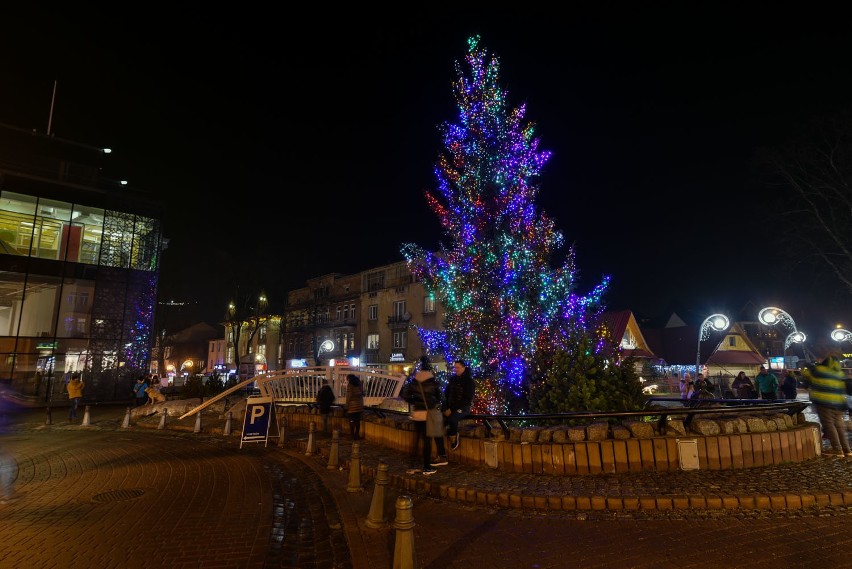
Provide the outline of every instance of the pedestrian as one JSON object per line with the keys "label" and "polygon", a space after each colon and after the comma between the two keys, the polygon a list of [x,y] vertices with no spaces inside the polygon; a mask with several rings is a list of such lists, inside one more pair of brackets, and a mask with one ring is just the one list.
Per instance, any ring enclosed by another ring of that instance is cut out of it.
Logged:
{"label": "pedestrian", "polygon": [[15,493],[14,486],[14,482],[17,478],[18,470],[17,462],[14,456],[5,446],[4,442],[0,439],[0,504],[4,505],[14,503],[20,497]]}
{"label": "pedestrian", "polygon": [[694,384],[689,373],[687,372],[682,375],[680,382],[680,389],[681,399],[686,400],[691,399],[694,392]]}
{"label": "pedestrian", "polygon": [[825,455],[835,457],[852,457],[852,451],[849,444],[844,414],[848,410],[847,399],[847,379],[841,368],[839,361],[830,356],[821,362],[804,370],[805,381],[809,389],[809,397],[817,412],[824,434],[828,437],[831,448]]}
{"label": "pedestrian", "polygon": [[470,368],[465,361],[458,359],[454,361],[454,375],[449,377],[445,390],[445,403],[443,411],[448,426],[447,435],[452,450],[457,449],[460,441],[459,432],[459,422],[470,414],[475,393],[475,385]]}
{"label": "pedestrian", "polygon": [[335,400],[336,399],[332,389],[329,384],[327,379],[323,378],[321,387],[316,396],[316,402],[319,406],[319,410],[322,420],[322,430],[324,433],[328,433],[329,418],[331,411],[331,407]]}
{"label": "pedestrian", "polygon": [[769,400],[773,400],[777,399],[778,385],[777,377],[762,364],[758,374],[755,378],[756,389],[761,399]]}
{"label": "pedestrian", "polygon": [[353,441],[358,441],[360,438],[360,428],[361,418],[364,407],[364,394],[360,378],[354,374],[347,374],[346,408],[350,429],[350,433]]}
{"label": "pedestrian", "polygon": [[732,387],[736,392],[739,399],[752,399],[756,397],[754,385],[750,377],[747,376],[744,371],[739,371],[739,372],[734,381]]}
{"label": "pedestrian", "polygon": [[[422,356],[413,380],[406,387],[403,397],[415,411],[426,411],[430,409],[440,408],[442,399],[440,387],[435,377],[431,363],[427,356]],[[417,445],[422,440],[422,453],[423,463],[422,474],[427,476],[437,472],[435,466],[448,464],[443,437],[428,437],[426,428],[427,422],[424,416],[424,420],[415,420],[417,435]],[[431,455],[433,439],[437,447],[438,456],[435,462],[431,461]]]}
{"label": "pedestrian", "polygon": [[18,410],[0,391],[0,505],[12,504],[20,499],[21,495],[15,491],[14,484],[18,477],[18,463],[16,457],[8,447],[5,441],[5,436],[13,418],[12,414]]}
{"label": "pedestrian", "polygon": [[133,387],[134,403],[136,407],[143,405],[147,402],[147,395],[146,390],[148,386],[145,376],[141,376],[137,378],[136,382]]}
{"label": "pedestrian", "polygon": [[781,389],[786,400],[795,400],[797,396],[797,381],[793,371],[788,369],[784,371],[784,376],[782,380]]}
{"label": "pedestrian", "polygon": [[84,393],[85,385],[81,378],[81,374],[78,372],[71,373],[71,378],[67,386],[67,390],[70,403],[68,418],[68,421],[71,422],[77,418],[77,410]]}

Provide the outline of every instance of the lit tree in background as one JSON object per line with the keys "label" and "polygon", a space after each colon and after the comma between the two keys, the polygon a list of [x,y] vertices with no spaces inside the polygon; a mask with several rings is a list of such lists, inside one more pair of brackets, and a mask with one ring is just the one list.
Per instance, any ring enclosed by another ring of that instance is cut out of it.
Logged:
{"label": "lit tree in background", "polygon": [[478,383],[474,411],[494,413],[524,412],[529,385],[542,377],[540,366],[567,341],[596,320],[608,277],[587,298],[575,295],[574,248],[569,248],[561,268],[552,269],[550,263],[554,253],[564,245],[564,238],[550,218],[535,208],[540,172],[551,153],[539,151],[533,123],[524,123],[525,106],[507,109],[506,92],[499,87],[499,60],[480,47],[478,35],[468,40],[467,62],[469,74],[456,62],[455,96],[460,112],[458,123],[441,126],[445,149],[436,162],[437,191],[425,193],[429,205],[438,217],[449,244],[442,244],[440,252],[432,253],[413,243],[403,244],[402,251],[412,271],[443,305],[445,312],[444,331],[418,330],[430,354],[442,353],[448,361],[459,358],[467,360]]}

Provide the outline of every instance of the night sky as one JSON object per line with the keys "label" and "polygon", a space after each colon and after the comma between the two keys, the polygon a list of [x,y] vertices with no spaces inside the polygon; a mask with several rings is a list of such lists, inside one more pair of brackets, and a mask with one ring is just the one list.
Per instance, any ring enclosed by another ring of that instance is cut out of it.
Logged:
{"label": "night sky", "polygon": [[737,314],[747,302],[784,307],[808,334],[824,334],[836,321],[852,327],[852,305],[838,283],[816,290],[780,247],[774,234],[789,230],[772,219],[773,191],[760,182],[754,159],[757,148],[777,146],[816,116],[834,114],[852,104],[852,57],[844,17],[819,4],[749,3],[747,10],[737,4],[600,2],[585,8],[500,12],[443,7],[405,8],[407,16],[369,9],[307,8],[289,17],[257,6],[217,11],[207,8],[114,7],[107,12],[73,6],[58,11],[4,7],[0,16],[0,122],[46,131],[54,81],[58,84],[51,129],[56,136],[114,149],[114,175],[166,202],[165,233],[171,243],[163,258],[161,293],[173,299],[198,301],[199,318],[216,321],[233,292],[234,272],[258,265],[271,302],[312,277],[334,272],[347,274],[402,260],[400,245],[408,240],[435,249],[443,236],[422,194],[434,186],[433,165],[442,147],[438,124],[458,119],[453,97],[454,63],[463,60],[469,35],[481,34],[482,45],[498,56],[510,106],[527,104],[527,119],[536,123],[542,149],[554,152],[542,179],[539,204],[576,248],[581,294],[611,274],[610,309],[631,309],[641,317],[663,317],[675,311],[693,324],[715,311]]}

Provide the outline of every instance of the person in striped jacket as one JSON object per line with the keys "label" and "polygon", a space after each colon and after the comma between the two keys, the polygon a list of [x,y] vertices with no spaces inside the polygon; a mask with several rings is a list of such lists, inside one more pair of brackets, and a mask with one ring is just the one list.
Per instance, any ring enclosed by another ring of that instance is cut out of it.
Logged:
{"label": "person in striped jacket", "polygon": [[817,412],[824,433],[828,438],[832,449],[825,452],[826,456],[841,457],[852,457],[852,453],[848,439],[844,417],[844,413],[848,410],[846,397],[847,393],[847,379],[837,359],[830,356],[821,362],[805,370],[804,374],[809,391],[809,397]]}

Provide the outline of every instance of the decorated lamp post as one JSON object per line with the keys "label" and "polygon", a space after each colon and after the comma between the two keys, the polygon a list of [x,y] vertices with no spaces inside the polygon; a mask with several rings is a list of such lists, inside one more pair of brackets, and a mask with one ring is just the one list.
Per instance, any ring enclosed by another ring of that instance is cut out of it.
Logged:
{"label": "decorated lamp post", "polygon": [[697,379],[701,364],[700,363],[700,345],[702,341],[708,339],[711,331],[722,331],[728,328],[730,322],[727,316],[718,313],[707,317],[702,323],[699,329],[696,362],[695,379]]}
{"label": "decorated lamp post", "polygon": [[839,343],[846,341],[852,342],[852,332],[842,328],[838,327],[830,333],[830,337],[835,341]]}
{"label": "decorated lamp post", "polygon": [[[804,334],[799,332],[792,317],[785,311],[777,307],[770,306],[759,310],[758,318],[761,323],[768,326],[774,326],[780,323],[784,325],[790,332],[782,346],[782,368],[786,366],[786,349],[792,343],[796,343],[804,340]],[[771,370],[771,352],[769,355],[769,366]],[[770,343],[770,350],[773,344]]]}
{"label": "decorated lamp post", "polygon": [[784,345],[783,362],[785,370],[788,366],[786,364],[786,351],[789,346],[795,343],[803,343],[806,339],[806,335],[802,332],[797,330],[792,332],[786,337]]}

